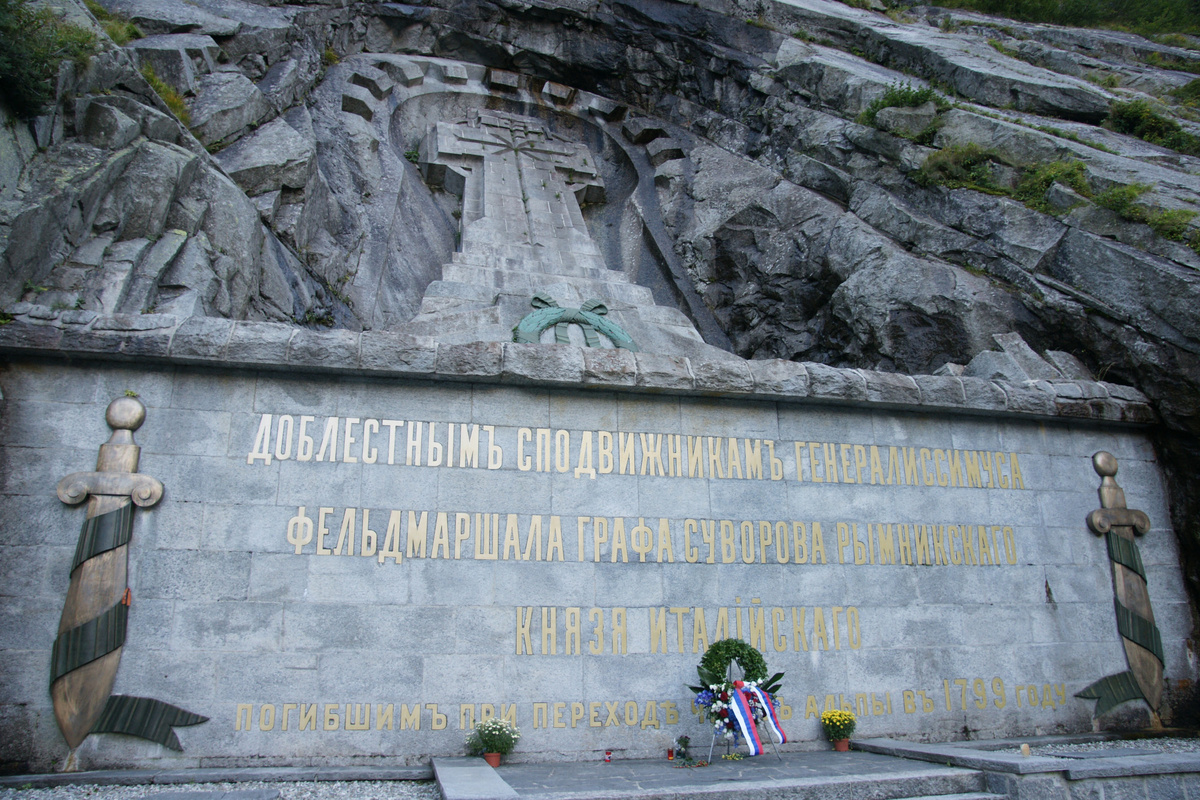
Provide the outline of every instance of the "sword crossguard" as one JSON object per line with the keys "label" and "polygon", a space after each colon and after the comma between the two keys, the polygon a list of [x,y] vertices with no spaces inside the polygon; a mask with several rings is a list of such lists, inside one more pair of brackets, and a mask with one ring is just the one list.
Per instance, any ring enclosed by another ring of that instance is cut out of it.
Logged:
{"label": "sword crossguard", "polygon": [[135,505],[145,508],[153,506],[161,500],[164,491],[162,483],[153,477],[138,473],[91,472],[77,472],[64,477],[57,486],[57,495],[62,502],[69,505],[77,505],[93,495],[129,497]]}
{"label": "sword crossguard", "polygon": [[1141,511],[1121,508],[1123,509],[1098,509],[1091,512],[1087,518],[1087,523],[1090,529],[1099,536],[1108,533],[1114,526],[1118,527],[1123,526],[1132,527],[1138,535],[1143,535],[1150,531],[1151,524],[1148,515]]}

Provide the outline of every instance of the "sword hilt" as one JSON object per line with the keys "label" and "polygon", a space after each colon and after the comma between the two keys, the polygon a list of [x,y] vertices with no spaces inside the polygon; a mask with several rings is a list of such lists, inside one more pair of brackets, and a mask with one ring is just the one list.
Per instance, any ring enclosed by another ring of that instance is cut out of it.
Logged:
{"label": "sword hilt", "polygon": [[60,501],[70,505],[81,503],[90,496],[129,497],[134,504],[140,507],[151,507],[160,501],[164,488],[158,479],[137,472],[140,448],[134,441],[133,434],[144,422],[146,411],[144,406],[137,398],[127,396],[115,399],[106,410],[106,421],[112,431],[109,441],[99,447],[96,471],[71,473],[58,483],[57,492]]}

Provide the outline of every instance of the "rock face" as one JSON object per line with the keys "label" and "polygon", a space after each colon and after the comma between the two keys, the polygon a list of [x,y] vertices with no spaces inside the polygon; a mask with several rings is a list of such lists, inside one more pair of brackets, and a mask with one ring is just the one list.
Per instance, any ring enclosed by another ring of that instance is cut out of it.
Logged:
{"label": "rock face", "polygon": [[[1197,253],[1200,160],[1099,127],[1114,102],[1149,98],[1164,115],[1187,74],[1154,68],[1149,56],[1194,62],[1194,53],[1125,34],[1029,25],[916,6],[887,15],[827,0],[703,0],[695,4],[429,2],[425,5],[219,0],[100,0],[150,35],[121,49],[110,44],[79,74],[63,73],[59,102],[41,117],[0,127],[0,302],[42,320],[79,312],[262,321],[428,336],[450,343],[507,340],[537,290],[572,308],[596,294],[647,350],[709,357],[778,358],[917,375],[941,373],[1018,381],[1100,379],[1136,386],[1152,400],[1161,420],[1160,458],[1169,475],[1192,595],[1200,598],[1200,495],[1194,489],[1200,439],[1200,257]],[[481,154],[448,153],[437,126],[476,125],[485,111],[510,119],[507,130],[575,149],[530,184],[507,189],[500,217],[490,214]],[[926,158],[970,145],[989,149],[990,167],[972,189],[915,180]],[[1088,192],[1054,182],[1022,203],[1011,196],[1021,173],[1051,162],[1077,162]],[[1154,228],[1087,199],[1137,183]],[[873,126],[857,121],[872,103],[902,84],[940,92],[940,102],[876,109]],[[191,120],[181,123],[138,73],[146,65],[184,97]],[[523,218],[554,241],[505,241]]]}

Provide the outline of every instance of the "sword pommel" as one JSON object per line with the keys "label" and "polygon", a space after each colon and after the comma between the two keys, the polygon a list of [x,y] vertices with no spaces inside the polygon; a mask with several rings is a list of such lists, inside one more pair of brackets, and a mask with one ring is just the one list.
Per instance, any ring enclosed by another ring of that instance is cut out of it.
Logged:
{"label": "sword pommel", "polygon": [[1095,472],[1103,478],[1112,478],[1117,474],[1118,468],[1118,461],[1112,454],[1105,451],[1099,451],[1092,456],[1093,465]]}
{"label": "sword pommel", "polygon": [[112,401],[106,411],[106,421],[112,430],[111,438],[100,447],[96,471],[74,473],[62,478],[57,487],[57,495],[63,503],[74,505],[94,496],[129,497],[138,507],[151,507],[160,501],[164,488],[158,480],[137,472],[140,448],[134,441],[133,432],[143,424],[146,414],[145,406],[135,397],[123,396]]}
{"label": "sword pommel", "polygon": [[129,436],[132,437],[132,431],[139,429],[145,420],[146,410],[144,406],[136,397],[128,396],[123,396],[113,400],[106,409],[106,422],[114,432],[114,437],[118,436],[120,431],[130,431]]}

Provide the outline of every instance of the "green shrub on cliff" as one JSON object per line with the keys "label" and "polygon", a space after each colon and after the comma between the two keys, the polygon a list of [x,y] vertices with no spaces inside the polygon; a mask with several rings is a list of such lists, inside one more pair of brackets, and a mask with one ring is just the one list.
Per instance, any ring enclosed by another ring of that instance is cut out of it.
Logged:
{"label": "green shrub on cliff", "polygon": [[948,103],[931,87],[914,87],[910,84],[901,84],[897,83],[888,86],[884,94],[870,103],[859,115],[856,121],[866,125],[874,125],[876,114],[883,109],[891,107],[917,107],[923,105],[927,102],[932,101],[941,109],[948,108]]}
{"label": "green shrub on cliff", "polygon": [[1200,138],[1183,130],[1178,123],[1156,113],[1147,100],[1137,99],[1127,102],[1118,102],[1113,104],[1106,124],[1117,132],[1135,136],[1153,144],[1170,148],[1189,155],[1200,155]]}
{"label": "green shrub on cliff", "polygon": [[1042,22],[1081,27],[1102,27],[1128,30],[1143,34],[1200,34],[1200,3],[1192,0],[1081,0],[932,0],[932,5],[972,10],[1030,22]]}
{"label": "green shrub on cliff", "polygon": [[942,185],[951,188],[967,188],[994,194],[1008,194],[997,183],[994,177],[992,163],[1000,161],[999,156],[992,151],[973,142],[963,145],[952,145],[930,154],[914,178],[919,184],[926,186]]}
{"label": "green shrub on cliff", "polygon": [[21,117],[33,116],[54,99],[59,68],[63,61],[72,60],[82,69],[97,47],[97,38],[92,31],[67,23],[47,7],[33,7],[27,0],[0,0],[0,92],[11,109]]}
{"label": "green shrub on cliff", "polygon": [[993,173],[993,164],[1003,163],[997,154],[975,143],[945,147],[929,156],[912,178],[919,184],[928,187],[966,188],[997,195],[1008,195],[1037,211],[1048,214],[1058,213],[1047,200],[1047,193],[1054,183],[1069,187],[1084,198],[1099,206],[1113,211],[1125,220],[1146,224],[1163,238],[1187,243],[1200,253],[1200,235],[1188,227],[1198,213],[1184,209],[1165,209],[1137,202],[1154,187],[1137,183],[1112,186],[1099,194],[1094,193],[1087,179],[1085,166],[1082,161],[1072,160],[1036,163],[1022,166],[1015,188],[1011,189],[997,182]]}

